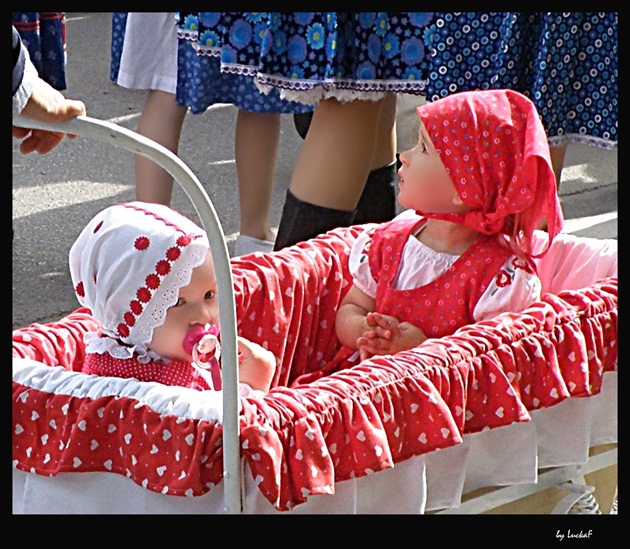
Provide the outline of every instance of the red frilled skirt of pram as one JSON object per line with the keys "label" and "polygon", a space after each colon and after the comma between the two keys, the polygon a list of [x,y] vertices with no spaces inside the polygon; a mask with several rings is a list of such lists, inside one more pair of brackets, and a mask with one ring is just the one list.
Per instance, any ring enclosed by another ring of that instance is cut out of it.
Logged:
{"label": "red frilled skirt of pram", "polygon": [[[318,369],[334,356],[339,344],[334,334],[334,310],[349,287],[347,260],[351,244],[364,226],[335,230],[317,238],[276,253],[252,255],[232,260],[240,333],[272,350],[280,361],[272,390],[263,397],[241,398],[240,448],[263,495],[279,510],[290,509],[314,494],[334,493],[336,482],[386,469],[410,457],[461,443],[462,435],[530,419],[529,412],[554,405],[568,398],[599,394],[604,372],[617,368],[617,278],[605,278],[583,289],[548,294],[521,314],[506,313],[494,319],[468,326],[451,336],[426,342],[420,347],[391,356],[374,358],[306,385],[288,387],[297,376]],[[144,488],[173,495],[194,496],[207,492],[222,479],[221,423],[160,413],[133,397],[93,396],[75,379],[72,389],[55,392],[13,382],[13,461],[18,469],[48,475],[71,471],[111,471],[126,475]],[[79,372],[84,355],[82,335],[97,326],[87,310],[81,308],[56,323],[33,325],[13,332],[13,355]]]}

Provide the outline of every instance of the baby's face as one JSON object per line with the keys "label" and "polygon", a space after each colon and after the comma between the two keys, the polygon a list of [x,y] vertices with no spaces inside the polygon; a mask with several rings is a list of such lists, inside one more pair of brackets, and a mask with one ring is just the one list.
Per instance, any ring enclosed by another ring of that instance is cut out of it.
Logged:
{"label": "baby's face", "polygon": [[440,157],[424,127],[421,122],[418,134],[418,141],[415,147],[400,154],[401,167],[398,172],[400,179],[398,200],[403,207],[410,209],[434,213],[447,213],[461,211],[462,203],[453,183]]}
{"label": "baby's face", "polygon": [[205,261],[193,270],[190,283],[180,289],[177,303],[168,310],[163,324],[154,330],[152,339],[148,346],[153,351],[166,358],[183,361],[191,361],[192,357],[183,350],[183,342],[186,335],[191,328],[196,325],[215,324],[219,327],[219,312],[216,275],[210,251],[208,252]]}

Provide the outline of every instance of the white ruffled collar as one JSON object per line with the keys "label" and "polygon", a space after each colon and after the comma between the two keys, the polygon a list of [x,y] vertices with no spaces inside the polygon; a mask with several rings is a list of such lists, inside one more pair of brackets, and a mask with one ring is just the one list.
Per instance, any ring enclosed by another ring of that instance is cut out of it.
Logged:
{"label": "white ruffled collar", "polygon": [[150,350],[143,344],[132,346],[123,344],[117,339],[104,333],[91,332],[84,334],[84,341],[86,345],[86,352],[100,354],[109,353],[113,358],[124,359],[128,359],[135,357],[140,363],[145,364],[154,361],[165,363],[169,363],[169,360]]}

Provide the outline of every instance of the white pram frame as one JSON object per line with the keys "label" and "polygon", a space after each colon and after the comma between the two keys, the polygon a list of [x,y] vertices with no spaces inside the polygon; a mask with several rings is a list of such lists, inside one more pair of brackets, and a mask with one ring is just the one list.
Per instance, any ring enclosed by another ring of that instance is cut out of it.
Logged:
{"label": "white pram frame", "polygon": [[223,400],[224,456],[225,510],[229,513],[240,513],[242,507],[240,494],[239,439],[238,404],[238,373],[235,300],[229,254],[224,233],[215,209],[208,195],[196,176],[182,160],[169,150],[154,141],[135,132],[111,123],[84,116],[56,124],[35,121],[19,116],[13,119],[13,126],[58,131],[95,139],[124,149],[151,159],[171,174],[182,187],[193,204],[209,239],[218,280],[222,290],[219,294],[220,316],[221,325],[225,327],[222,331],[222,374],[224,379]]}

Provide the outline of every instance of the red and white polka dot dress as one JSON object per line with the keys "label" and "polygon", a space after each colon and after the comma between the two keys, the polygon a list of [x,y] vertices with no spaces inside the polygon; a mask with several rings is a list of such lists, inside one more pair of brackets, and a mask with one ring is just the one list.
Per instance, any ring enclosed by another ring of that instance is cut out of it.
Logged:
{"label": "red and white polka dot dress", "polygon": [[146,363],[140,363],[136,357],[121,359],[115,358],[108,354],[88,353],[84,362],[83,373],[124,378],[134,378],[140,381],[150,381],[162,383],[166,385],[187,387],[199,390],[208,390],[212,388],[198,371],[189,362],[173,361],[167,363],[155,361],[150,361]]}

